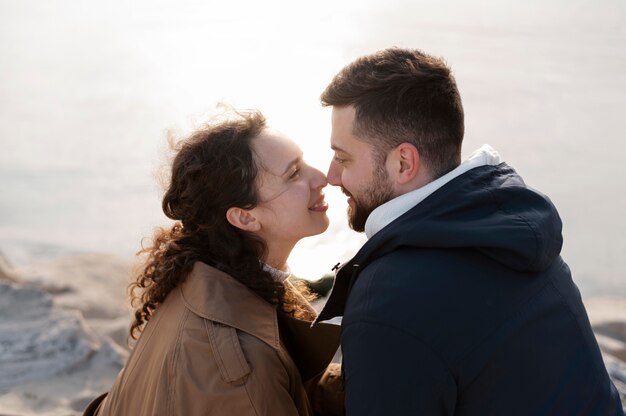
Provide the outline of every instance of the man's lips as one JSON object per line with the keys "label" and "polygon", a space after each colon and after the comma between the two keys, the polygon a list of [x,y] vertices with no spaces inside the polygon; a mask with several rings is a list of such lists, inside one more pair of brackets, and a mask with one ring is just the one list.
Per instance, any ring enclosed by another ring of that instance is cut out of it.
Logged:
{"label": "man's lips", "polygon": [[345,188],[341,187],[341,189],[342,193],[348,197],[347,202],[350,206],[351,205],[354,203],[354,200],[350,192],[348,192]]}

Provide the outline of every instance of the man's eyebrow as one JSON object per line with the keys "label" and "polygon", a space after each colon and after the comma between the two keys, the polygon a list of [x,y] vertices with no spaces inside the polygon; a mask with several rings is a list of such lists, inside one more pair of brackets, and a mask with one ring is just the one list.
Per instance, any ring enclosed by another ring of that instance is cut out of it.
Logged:
{"label": "man's eyebrow", "polygon": [[280,176],[283,176],[290,171],[291,168],[295,165],[299,164],[302,160],[302,156],[299,156],[289,163],[284,171]]}
{"label": "man's eyebrow", "polygon": [[347,154],[349,153],[345,150],[335,145],[331,145],[331,149],[334,151],[337,151],[342,152]]}

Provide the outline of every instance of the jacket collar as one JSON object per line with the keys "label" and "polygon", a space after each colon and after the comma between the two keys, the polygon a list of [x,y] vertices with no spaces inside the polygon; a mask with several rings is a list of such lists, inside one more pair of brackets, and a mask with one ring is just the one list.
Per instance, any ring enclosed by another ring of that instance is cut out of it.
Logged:
{"label": "jacket collar", "polygon": [[191,272],[185,281],[180,287],[183,301],[188,309],[197,315],[206,319],[236,328],[261,340],[276,349],[280,349],[279,332],[275,307],[257,295],[239,281],[227,274],[202,262],[196,262]]}
{"label": "jacket collar", "polygon": [[466,160],[453,170],[422,187],[395,198],[379,206],[368,216],[365,226],[365,232],[368,239],[373,237],[376,233],[421,202],[440,188],[452,180],[477,167],[488,165],[493,166],[500,164],[501,160],[499,153],[487,144],[485,144],[469,156]]}
{"label": "jacket collar", "polygon": [[365,230],[368,240],[352,259],[342,265],[337,271],[330,295],[322,310],[314,321],[313,326],[322,321],[329,320],[337,316],[343,316],[348,296],[361,268],[368,263],[373,253],[377,251],[377,255],[381,255],[380,248],[390,251],[395,249],[396,244],[388,240],[394,240],[394,236],[397,231],[390,225],[400,217],[415,209],[421,203],[438,190],[470,171],[485,166],[495,166],[502,163],[499,153],[490,146],[485,144],[473,153],[460,165],[455,169],[434,181],[418,189],[391,200],[375,209],[369,216],[365,225]]}

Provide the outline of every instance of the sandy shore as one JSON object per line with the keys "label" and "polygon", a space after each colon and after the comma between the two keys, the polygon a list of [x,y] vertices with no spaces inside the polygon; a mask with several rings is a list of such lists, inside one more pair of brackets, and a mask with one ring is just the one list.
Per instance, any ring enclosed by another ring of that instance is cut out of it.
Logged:
{"label": "sandy shore", "polygon": [[[43,263],[17,268],[11,266],[6,259],[0,258],[0,382],[0,416],[17,415],[79,415],[92,398],[108,390],[128,355],[126,338],[131,312],[127,305],[126,288],[132,266],[120,258],[104,254],[85,254],[65,257]],[[626,298],[612,297],[595,297],[585,301],[592,324],[614,382],[622,394],[622,402],[626,405]]]}

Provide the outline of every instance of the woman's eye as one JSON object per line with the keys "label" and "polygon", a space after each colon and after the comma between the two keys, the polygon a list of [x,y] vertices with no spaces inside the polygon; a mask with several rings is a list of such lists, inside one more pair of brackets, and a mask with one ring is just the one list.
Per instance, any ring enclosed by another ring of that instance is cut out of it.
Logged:
{"label": "woman's eye", "polygon": [[346,159],[340,158],[337,156],[335,156],[334,159],[335,163],[339,164],[343,164],[345,161],[345,160]]}
{"label": "woman's eye", "polygon": [[294,179],[298,177],[299,177],[300,171],[300,169],[298,168],[293,171],[293,172],[289,177],[290,179]]}

